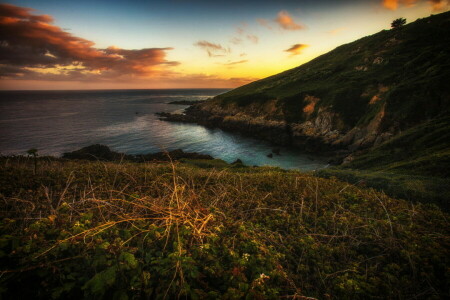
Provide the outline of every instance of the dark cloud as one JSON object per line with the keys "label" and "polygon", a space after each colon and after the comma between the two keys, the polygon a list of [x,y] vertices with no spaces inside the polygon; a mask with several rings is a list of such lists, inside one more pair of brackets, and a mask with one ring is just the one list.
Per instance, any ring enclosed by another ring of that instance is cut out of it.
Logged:
{"label": "dark cloud", "polygon": [[305,44],[297,44],[293,45],[289,48],[283,51],[288,52],[292,55],[298,55],[302,53],[305,48],[309,47],[309,45]]}
{"label": "dark cloud", "polygon": [[223,47],[222,45],[213,43],[203,40],[204,41],[199,41],[194,44],[194,45],[199,47],[205,50],[208,54],[208,56],[212,57],[223,56],[230,53],[232,49]]}
{"label": "dark cloud", "polygon": [[[31,68],[45,69],[72,66],[72,71],[63,72],[63,75],[71,77],[80,77],[85,72],[90,72],[96,76],[103,76],[110,77],[127,75],[134,76],[147,76],[154,73],[159,67],[178,64],[165,60],[166,52],[173,48],[150,48],[135,50],[129,50],[112,47],[105,49],[94,48],[94,42],[75,36],[63,30],[59,27],[51,24],[53,19],[49,16],[45,15],[36,16],[31,14],[32,9],[5,4],[0,4],[0,65],[21,68],[22,72],[0,72],[1,77],[10,77],[16,74],[20,74],[24,77],[37,74],[24,71]],[[78,70],[73,70],[74,65]]]}

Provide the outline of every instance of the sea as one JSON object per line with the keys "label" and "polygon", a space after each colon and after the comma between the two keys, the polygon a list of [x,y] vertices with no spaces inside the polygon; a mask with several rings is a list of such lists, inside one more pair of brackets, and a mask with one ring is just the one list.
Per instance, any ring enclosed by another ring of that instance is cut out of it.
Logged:
{"label": "sea", "polygon": [[[100,90],[78,91],[0,91],[0,155],[24,155],[29,148],[37,148],[39,155],[61,156],[65,152],[70,152],[92,144],[103,144],[109,146],[112,150],[129,154],[141,154],[180,149],[185,151],[207,154],[230,163],[240,159],[244,164],[252,166],[274,166],[286,169],[310,171],[327,167],[326,158],[315,156],[298,149],[276,146],[268,142],[231,132],[208,128],[198,125],[161,121],[155,113],[160,112],[182,113],[188,106],[169,104],[174,101],[184,100],[195,101],[208,99],[227,91],[222,89],[172,89],[168,90]],[[275,148],[280,148],[280,155],[274,155],[272,159],[267,156]]]}

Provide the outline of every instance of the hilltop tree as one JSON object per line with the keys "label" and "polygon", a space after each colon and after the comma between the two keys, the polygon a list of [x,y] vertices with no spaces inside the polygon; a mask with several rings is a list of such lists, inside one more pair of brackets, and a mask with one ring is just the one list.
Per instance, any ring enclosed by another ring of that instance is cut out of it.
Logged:
{"label": "hilltop tree", "polygon": [[404,18],[399,18],[392,21],[391,26],[392,29],[397,29],[401,27],[406,24],[406,19]]}

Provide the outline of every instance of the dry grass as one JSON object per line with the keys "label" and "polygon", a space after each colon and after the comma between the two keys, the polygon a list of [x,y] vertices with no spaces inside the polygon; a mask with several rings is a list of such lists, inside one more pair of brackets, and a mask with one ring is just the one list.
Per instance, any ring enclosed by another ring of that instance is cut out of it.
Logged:
{"label": "dry grass", "polygon": [[[3,268],[3,285],[14,291],[12,281],[36,270],[57,270],[100,251],[113,262],[125,252],[133,254],[139,265],[125,268],[119,258],[119,270],[133,274],[138,278],[160,272],[155,282],[150,281],[136,290],[126,277],[122,279],[124,287],[116,280],[103,288],[109,292],[126,288],[128,295],[157,295],[165,297],[205,296],[209,293],[251,295],[265,298],[271,295],[298,297],[364,298],[368,295],[440,295],[445,282],[438,270],[446,265],[449,239],[447,216],[435,207],[428,207],[390,198],[384,194],[338,181],[318,178],[297,172],[287,172],[272,168],[239,168],[203,169],[182,163],[149,163],[143,164],[123,163],[77,162],[40,159],[36,175],[33,174],[33,162],[22,159],[2,159],[0,167],[1,195],[2,235],[19,236],[22,244],[32,239],[34,251],[10,253]],[[105,272],[97,267],[92,270],[88,259],[85,283],[72,288],[72,295],[94,296],[99,291],[86,284]],[[146,255],[162,267],[158,269],[144,259]],[[74,248],[69,256],[62,249],[68,245]],[[58,271],[59,278],[65,278],[64,271]],[[101,245],[107,241],[110,245],[103,250]],[[110,295],[102,289],[102,297]],[[11,265],[20,260],[19,266]]]}

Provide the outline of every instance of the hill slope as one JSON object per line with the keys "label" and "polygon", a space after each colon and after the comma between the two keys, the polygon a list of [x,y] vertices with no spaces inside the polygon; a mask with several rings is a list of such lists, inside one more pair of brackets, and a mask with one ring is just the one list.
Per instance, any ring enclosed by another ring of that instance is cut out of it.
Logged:
{"label": "hill slope", "polygon": [[342,149],[350,152],[380,144],[403,130],[439,116],[449,116],[450,108],[450,87],[448,83],[450,76],[450,57],[447,52],[450,47],[450,12],[440,14],[418,20],[397,30],[386,30],[342,46],[301,66],[267,78],[254,82],[218,96],[210,101],[191,107],[185,117],[174,117],[173,120],[189,121],[250,134],[279,143],[290,144],[311,150]]}

